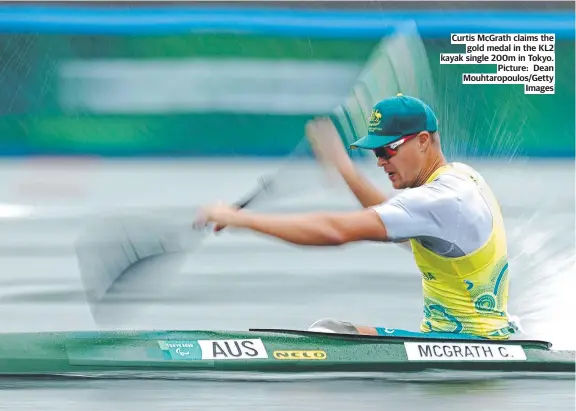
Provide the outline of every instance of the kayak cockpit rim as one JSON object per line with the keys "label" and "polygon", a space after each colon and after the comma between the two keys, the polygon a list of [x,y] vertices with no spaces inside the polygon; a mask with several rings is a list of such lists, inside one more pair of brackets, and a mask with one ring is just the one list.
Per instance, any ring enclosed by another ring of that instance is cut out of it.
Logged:
{"label": "kayak cockpit rim", "polygon": [[375,340],[381,342],[429,342],[438,341],[456,343],[475,343],[501,345],[527,345],[538,346],[547,349],[551,349],[552,343],[540,340],[474,340],[462,338],[452,338],[446,339],[426,337],[410,337],[390,336],[351,334],[344,334],[302,330],[280,329],[268,329],[250,328],[249,332],[285,334],[308,336],[323,336],[334,339],[369,340]]}

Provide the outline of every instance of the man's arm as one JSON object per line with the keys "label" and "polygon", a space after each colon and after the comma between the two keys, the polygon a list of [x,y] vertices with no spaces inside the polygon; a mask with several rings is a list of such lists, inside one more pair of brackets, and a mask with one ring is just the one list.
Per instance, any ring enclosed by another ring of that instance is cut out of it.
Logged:
{"label": "man's arm", "polygon": [[365,209],[360,211],[345,213],[317,213],[286,215],[273,215],[255,214],[243,211],[235,213],[230,219],[228,226],[248,229],[278,238],[297,245],[323,246],[334,246],[359,241],[387,241],[386,229],[381,219],[373,209]]}
{"label": "man's arm", "polygon": [[338,171],[352,192],[364,208],[375,206],[383,203],[387,201],[388,197],[361,175],[350,159],[349,157],[346,162],[344,162],[337,167]]}
{"label": "man's arm", "polygon": [[306,126],[306,134],[312,146],[317,157],[321,162],[331,164],[338,172],[364,208],[374,206],[385,202],[388,198],[383,193],[360,174],[350,158],[338,133],[332,122],[328,119],[321,118],[309,122]]}
{"label": "man's arm", "polygon": [[457,227],[459,207],[458,198],[451,190],[431,184],[402,192],[391,200],[380,205],[353,212],[339,213],[326,212],[285,215],[271,215],[254,213],[221,204],[205,208],[199,214],[198,221],[205,223],[216,223],[216,228],[228,226],[247,229],[269,235],[294,244],[318,246],[339,245],[359,241],[401,242],[409,239],[427,236],[450,240],[454,237]]}

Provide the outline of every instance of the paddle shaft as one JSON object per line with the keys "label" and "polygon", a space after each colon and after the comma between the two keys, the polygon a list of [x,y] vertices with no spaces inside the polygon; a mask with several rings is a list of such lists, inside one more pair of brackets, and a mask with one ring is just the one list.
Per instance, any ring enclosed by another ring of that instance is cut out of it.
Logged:
{"label": "paddle shaft", "polygon": [[[270,184],[271,178],[261,178],[258,187],[251,193],[243,199],[235,203],[234,202],[235,207],[239,210],[246,208],[249,205],[257,198],[264,193],[270,192]],[[215,229],[215,232],[219,232],[225,229],[225,225],[224,227]]]}

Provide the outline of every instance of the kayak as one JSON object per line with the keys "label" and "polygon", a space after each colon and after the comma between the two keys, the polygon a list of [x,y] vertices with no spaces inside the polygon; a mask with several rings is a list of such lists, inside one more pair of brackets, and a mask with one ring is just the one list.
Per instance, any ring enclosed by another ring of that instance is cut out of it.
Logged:
{"label": "kayak", "polygon": [[305,372],[411,372],[432,369],[478,371],[551,372],[574,373],[575,351],[554,351],[550,342],[530,340],[504,341],[445,339],[422,337],[373,336],[276,329],[251,329],[243,332],[211,331],[99,331],[22,333],[0,334],[0,375],[53,375],[127,372],[131,371],[150,372],[174,371],[196,373],[204,371],[223,371],[300,373]]}

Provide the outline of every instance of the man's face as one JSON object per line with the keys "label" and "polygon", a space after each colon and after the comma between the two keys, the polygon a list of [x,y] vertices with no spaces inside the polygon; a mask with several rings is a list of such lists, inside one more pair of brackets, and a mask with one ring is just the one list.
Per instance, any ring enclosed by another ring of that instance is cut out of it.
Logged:
{"label": "man's face", "polygon": [[[394,149],[394,156],[378,157],[377,165],[383,168],[388,175],[391,182],[395,189],[403,189],[413,187],[424,164],[426,151],[422,149],[425,145],[429,143],[430,135],[426,132],[422,132],[412,138],[408,138]],[[394,146],[394,144],[388,146]]]}

